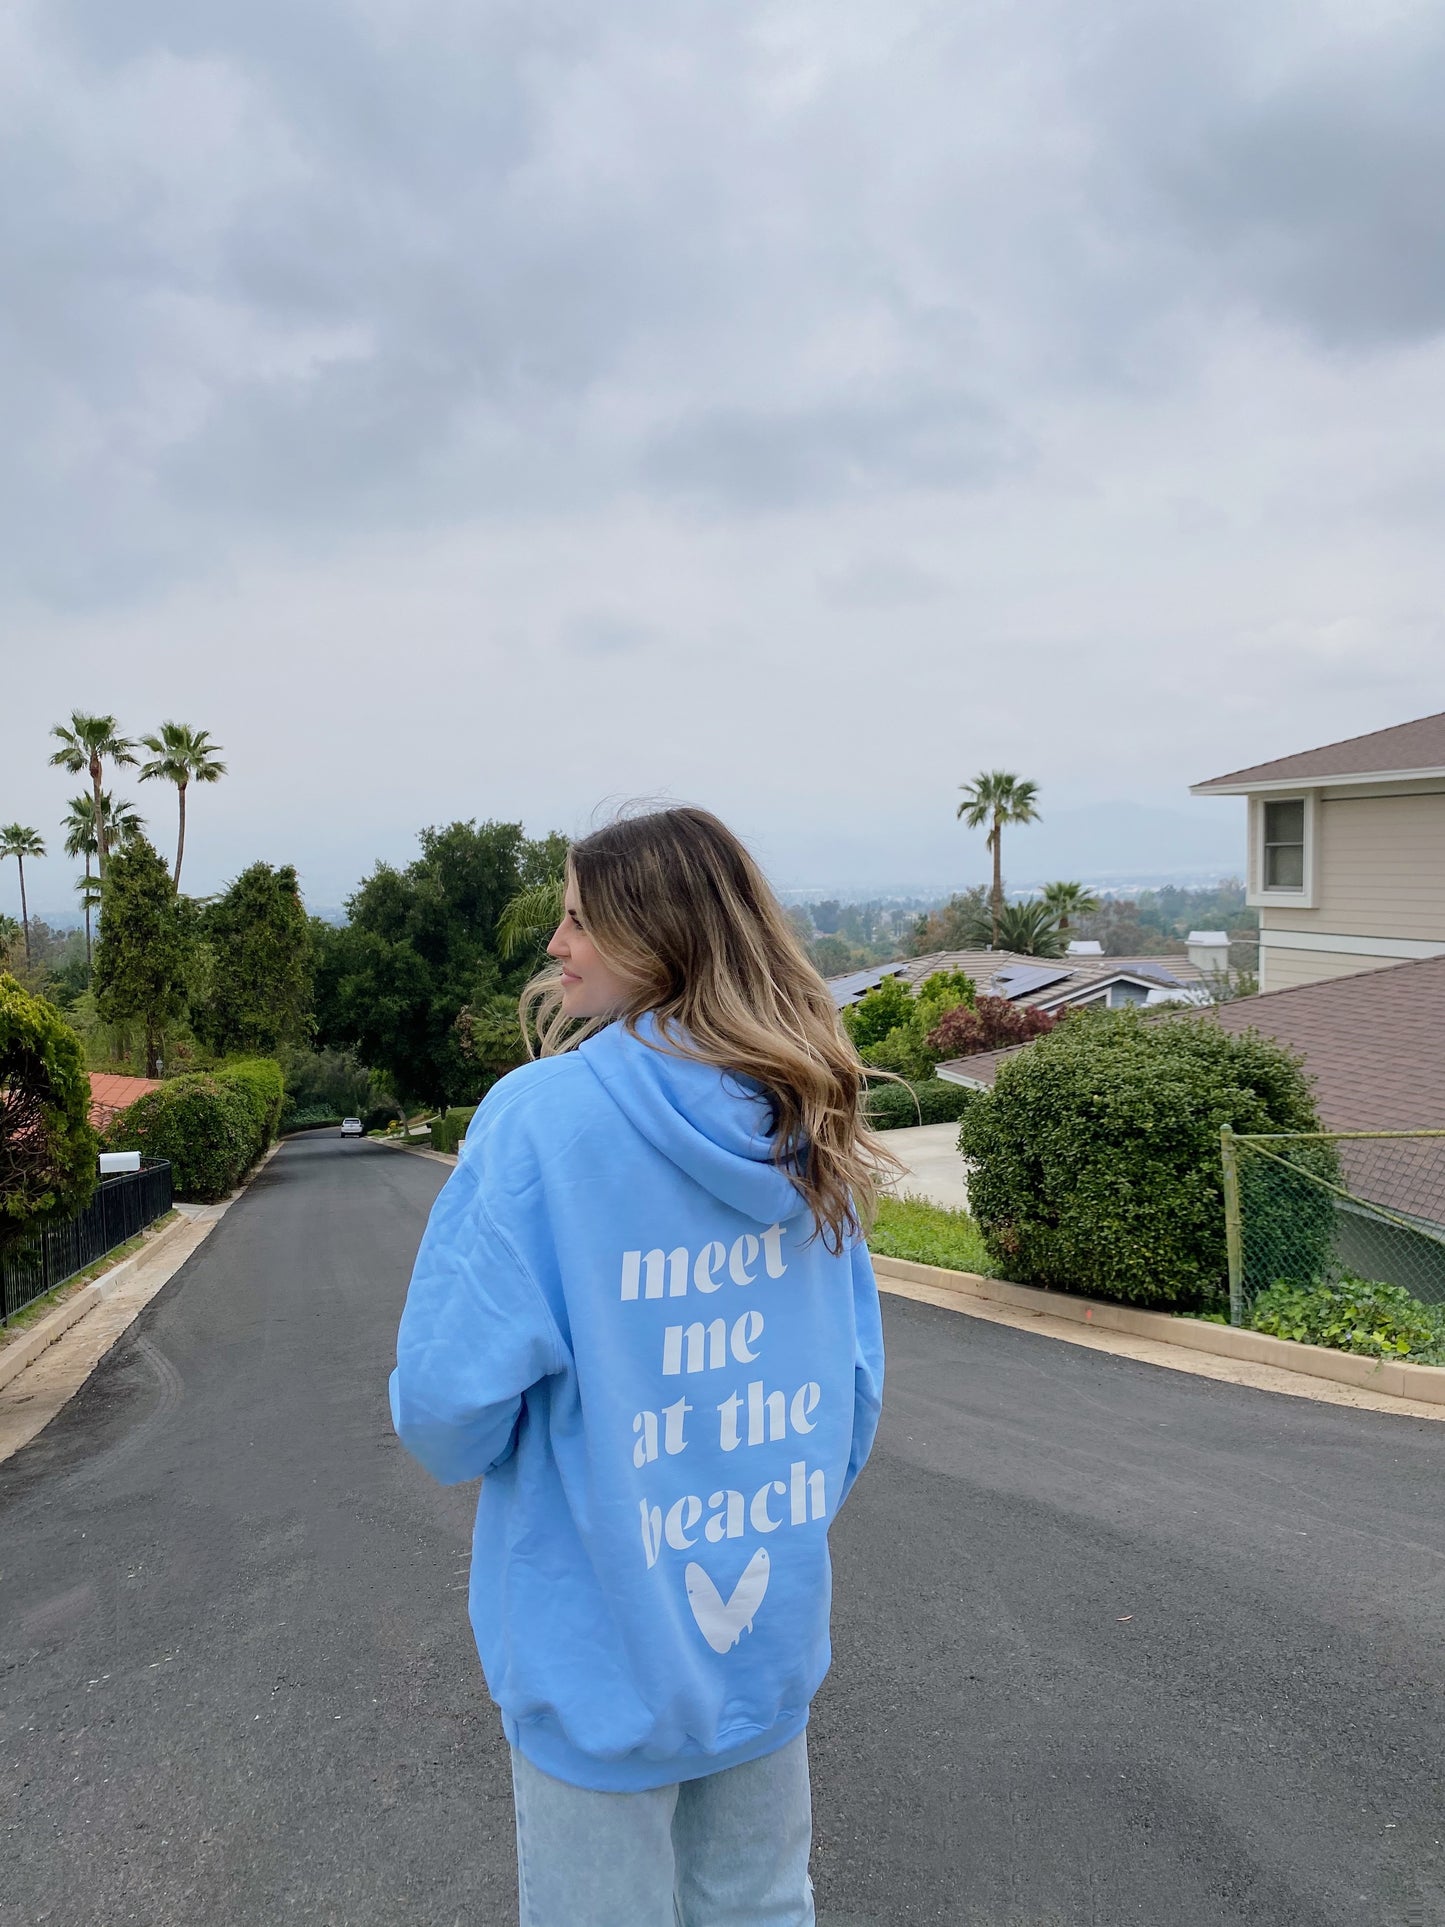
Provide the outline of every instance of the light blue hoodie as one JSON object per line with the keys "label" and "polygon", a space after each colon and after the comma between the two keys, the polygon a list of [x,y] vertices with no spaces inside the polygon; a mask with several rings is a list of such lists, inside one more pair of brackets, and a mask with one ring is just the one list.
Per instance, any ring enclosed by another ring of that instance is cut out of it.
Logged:
{"label": "light blue hoodie", "polygon": [[469,1605],[478,1648],[509,1741],[545,1773],[584,1787],[632,1791],[710,1773],[769,1753],[800,1733],[830,1660],[828,1528],[869,1453],[879,1414],[883,1365],[878,1293],[863,1244],[830,1257],[790,1181],[771,1160],[768,1105],[731,1075],[647,1044],[616,1023],[570,1053],[513,1071],[487,1095],[427,1224],[401,1324],[390,1398],[395,1428],[406,1446],[445,1484],[485,1475],[475,1529]]}

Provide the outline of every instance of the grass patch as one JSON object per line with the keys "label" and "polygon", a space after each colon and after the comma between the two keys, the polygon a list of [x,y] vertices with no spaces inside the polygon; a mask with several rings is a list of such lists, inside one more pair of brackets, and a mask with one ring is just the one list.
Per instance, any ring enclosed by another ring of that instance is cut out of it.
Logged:
{"label": "grass patch", "polygon": [[876,1220],[868,1238],[869,1248],[876,1254],[963,1271],[989,1274],[990,1262],[980,1229],[967,1211],[942,1208],[915,1197],[889,1198],[880,1199]]}
{"label": "grass patch", "polygon": [[137,1236],[114,1248],[86,1269],[74,1275],[14,1313],[0,1332],[0,1349],[27,1330],[50,1311],[63,1303],[77,1291],[141,1249],[150,1238],[181,1215],[173,1209],[143,1229]]}

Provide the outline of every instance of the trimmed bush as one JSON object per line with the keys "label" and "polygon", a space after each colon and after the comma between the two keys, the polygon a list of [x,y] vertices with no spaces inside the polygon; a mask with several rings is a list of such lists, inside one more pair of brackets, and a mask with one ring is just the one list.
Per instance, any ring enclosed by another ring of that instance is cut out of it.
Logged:
{"label": "trimmed bush", "polygon": [[285,1086],[280,1064],[267,1057],[229,1061],[218,1067],[216,1074],[222,1081],[232,1084],[244,1093],[256,1119],[256,1156],[277,1137],[285,1096]]}
{"label": "trimmed bush", "polygon": [[90,1089],[80,1041],[49,1003],[28,993],[14,977],[0,973],[0,1245],[47,1221],[73,1213],[89,1202],[97,1180],[97,1138],[89,1122]]}
{"label": "trimmed bush", "polygon": [[1365,1356],[1445,1365],[1445,1307],[1427,1305],[1400,1287],[1345,1274],[1335,1282],[1302,1286],[1282,1282],[1259,1294],[1247,1320],[1252,1329],[1285,1339],[1325,1346]]}
{"label": "trimmed bush", "polygon": [[287,1111],[281,1121],[281,1131],[283,1135],[330,1126],[339,1127],[343,1119],[321,1104],[297,1111]]}
{"label": "trimmed bush", "polygon": [[170,1160],[176,1197],[212,1203],[228,1195],[257,1155],[258,1123],[254,1099],[241,1085],[218,1074],[192,1074],[173,1079],[144,1096],[111,1121],[103,1140],[107,1149],[136,1149],[148,1156]]}
{"label": "trimmed bush", "polygon": [[452,1108],[430,1124],[432,1149],[455,1155],[478,1106]]}
{"label": "trimmed bush", "polygon": [[877,1084],[870,1086],[865,1102],[867,1122],[872,1129],[881,1131],[925,1124],[958,1122],[979,1092],[932,1076],[907,1084]]}
{"label": "trimmed bush", "polygon": [[[959,1147],[970,1163],[969,1201],[1000,1273],[1019,1282],[1163,1308],[1210,1310],[1228,1287],[1219,1133],[1225,1123],[1242,1132],[1318,1130],[1318,1120],[1301,1059],[1259,1034],[1230,1035],[1206,1018],[1146,1018],[1137,1009],[1078,1014],[1000,1066],[994,1088],[967,1107]],[[1329,1219],[1299,1224],[1295,1240],[1329,1237]]]}

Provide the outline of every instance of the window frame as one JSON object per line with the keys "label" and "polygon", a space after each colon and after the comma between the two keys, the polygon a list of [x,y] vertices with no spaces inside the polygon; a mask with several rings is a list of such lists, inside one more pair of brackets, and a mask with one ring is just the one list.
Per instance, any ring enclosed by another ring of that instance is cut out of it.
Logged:
{"label": "window frame", "polygon": [[[1250,834],[1248,903],[1253,906],[1313,909],[1317,903],[1318,797],[1317,789],[1256,793],[1249,800]],[[1303,804],[1302,886],[1295,888],[1265,887],[1265,838],[1267,805],[1295,802]]]}

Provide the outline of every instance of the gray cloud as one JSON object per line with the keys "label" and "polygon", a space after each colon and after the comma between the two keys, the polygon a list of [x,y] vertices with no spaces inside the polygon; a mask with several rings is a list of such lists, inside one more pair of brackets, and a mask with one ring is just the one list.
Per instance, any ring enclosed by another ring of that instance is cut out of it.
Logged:
{"label": "gray cloud", "polygon": [[603,502],[637,488],[709,511],[769,512],[902,487],[973,493],[1033,461],[1032,391],[1174,381],[1194,339],[1174,318],[1264,304],[1343,346],[1432,334],[1445,320],[1440,98],[1445,32],[1409,14],[1369,35],[1260,19],[1257,8],[1119,8],[1083,40],[1062,0],[1031,17],[961,16],[942,6],[754,5],[684,20],[656,3],[459,9],[435,0],[333,0],[320,5],[32,0],[18,12],[0,239],[24,292],[1,324],[20,456],[5,487],[11,581],[47,599],[88,603],[201,570],[238,545]]}
{"label": "gray cloud", "polygon": [[[608,794],[674,784],[770,821],[800,786],[825,826],[857,816],[857,704],[936,790],[870,825],[878,848],[907,837],[940,877],[960,860],[949,798],[968,766],[1035,759],[1080,802],[1118,794],[1121,765],[1154,803],[1201,775],[1430,707],[1445,464],[1434,428],[1445,328],[1441,179],[1445,32],[1429,0],[1283,6],[1143,0],[960,9],[949,0],[748,0],[714,9],[573,0],[468,7],[446,0],[16,0],[0,19],[0,410],[0,618],[7,656],[1,767],[26,770],[48,723],[84,694],[148,723],[174,712],[211,727],[270,797],[310,764],[320,714],[390,778],[370,817],[331,827],[334,899],[377,849],[405,853],[397,825],[479,808],[471,737],[442,749],[449,719],[529,712],[543,677],[556,757],[489,736],[484,777],[504,808],[554,822]],[[217,849],[246,858],[267,804],[235,779],[206,802]],[[323,836],[324,815],[290,792],[274,837]],[[397,644],[424,649],[447,716],[415,720],[431,689]],[[792,748],[783,775],[767,760],[782,728]]]}

